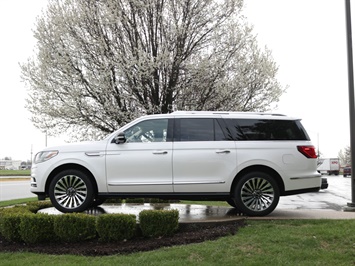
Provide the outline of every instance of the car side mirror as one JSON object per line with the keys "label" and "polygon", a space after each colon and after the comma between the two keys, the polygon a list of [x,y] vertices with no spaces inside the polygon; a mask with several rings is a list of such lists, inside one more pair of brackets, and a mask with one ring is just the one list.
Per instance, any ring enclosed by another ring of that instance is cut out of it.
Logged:
{"label": "car side mirror", "polygon": [[115,137],[114,142],[117,144],[121,144],[126,142],[126,138],[124,132],[119,132],[117,136]]}

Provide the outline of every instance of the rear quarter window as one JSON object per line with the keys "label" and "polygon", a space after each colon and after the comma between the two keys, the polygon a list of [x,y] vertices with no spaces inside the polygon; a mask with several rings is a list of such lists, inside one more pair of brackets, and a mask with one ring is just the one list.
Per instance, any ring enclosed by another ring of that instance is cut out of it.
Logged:
{"label": "rear quarter window", "polygon": [[268,140],[309,140],[309,137],[306,132],[299,120],[286,120],[252,119],[226,119],[225,121],[232,135],[235,140],[243,141]]}

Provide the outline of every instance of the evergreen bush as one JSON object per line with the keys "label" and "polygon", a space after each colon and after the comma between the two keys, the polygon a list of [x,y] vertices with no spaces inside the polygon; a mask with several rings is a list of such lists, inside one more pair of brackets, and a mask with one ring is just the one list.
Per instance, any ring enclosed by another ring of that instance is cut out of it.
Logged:
{"label": "evergreen bush", "polygon": [[178,210],[143,210],[139,215],[139,221],[140,227],[142,231],[143,236],[148,237],[171,236],[178,228],[178,224],[179,214]]}
{"label": "evergreen bush", "polygon": [[32,214],[26,206],[15,206],[11,208],[4,208],[0,209],[0,233],[6,240],[11,241],[19,242],[22,238],[19,232],[19,228],[21,220],[21,217],[26,214]]}
{"label": "evergreen bush", "polygon": [[27,214],[25,215],[21,215],[21,221],[19,227],[19,232],[22,240],[27,243],[40,243],[47,242],[55,240],[53,221],[53,215],[43,214]]}
{"label": "evergreen bush", "polygon": [[118,241],[123,240],[130,239],[136,235],[136,216],[128,214],[105,214],[97,217],[97,221],[96,228],[101,241],[109,242],[112,241]]}
{"label": "evergreen bush", "polygon": [[126,200],[125,198],[125,203],[137,203],[142,204],[146,201],[145,200],[144,198],[127,198]]}
{"label": "evergreen bush", "polygon": [[38,211],[38,210],[47,208],[52,207],[53,207],[52,203],[49,201],[35,201],[33,202],[29,202],[26,204],[29,210],[33,213],[37,213]]}
{"label": "evergreen bush", "polygon": [[56,235],[61,241],[68,242],[77,242],[95,238],[96,236],[96,218],[97,217],[81,213],[68,213],[66,214],[54,216],[54,231]]}

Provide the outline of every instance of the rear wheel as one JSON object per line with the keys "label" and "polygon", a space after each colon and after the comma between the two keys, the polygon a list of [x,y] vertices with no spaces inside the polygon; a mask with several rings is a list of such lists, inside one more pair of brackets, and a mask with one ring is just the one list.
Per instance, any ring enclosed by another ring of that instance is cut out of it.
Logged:
{"label": "rear wheel", "polygon": [[93,187],[92,183],[90,179],[86,174],[81,171],[72,169],[63,171],[56,175],[51,182],[49,188],[49,195],[52,203],[54,207],[60,211],[65,213],[74,212],[81,212],[85,210],[90,207],[93,201]]}
{"label": "rear wheel", "polygon": [[278,186],[274,179],[270,175],[266,173],[260,172],[251,172],[243,176],[242,176],[236,185],[234,193],[235,202],[239,209],[244,213],[250,216],[264,216],[272,212],[276,207],[279,201],[280,194]]}

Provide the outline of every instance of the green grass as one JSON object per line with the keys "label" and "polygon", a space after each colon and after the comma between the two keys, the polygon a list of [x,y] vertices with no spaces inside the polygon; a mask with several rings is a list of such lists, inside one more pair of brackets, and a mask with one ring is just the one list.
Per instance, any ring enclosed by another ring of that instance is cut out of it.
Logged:
{"label": "green grass", "polygon": [[0,170],[0,176],[30,176],[30,170]]}
{"label": "green grass", "polygon": [[0,265],[110,265],[323,265],[355,265],[355,220],[278,220],[274,221],[260,220],[247,221],[247,226],[239,230],[236,235],[224,237],[214,241],[208,241],[203,243],[171,247],[148,252],[141,252],[133,254],[98,257],[92,257],[65,255],[48,255],[22,252],[14,253],[0,253]]}
{"label": "green grass", "polygon": [[[32,198],[27,198],[19,199],[4,201],[0,201],[0,207],[13,206],[11,205],[21,204],[25,204],[25,203],[34,201],[38,201],[38,198],[36,197],[30,197]],[[1,261],[0,264],[1,266]]]}

